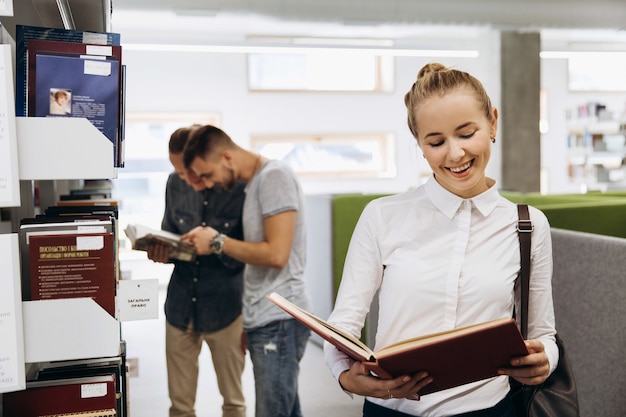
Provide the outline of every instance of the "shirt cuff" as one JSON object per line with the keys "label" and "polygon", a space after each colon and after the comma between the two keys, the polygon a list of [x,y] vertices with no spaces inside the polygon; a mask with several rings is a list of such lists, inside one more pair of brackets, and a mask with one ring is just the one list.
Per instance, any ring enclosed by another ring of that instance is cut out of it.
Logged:
{"label": "shirt cuff", "polygon": [[352,393],[344,388],[339,381],[339,376],[345,371],[349,370],[354,362],[354,361],[330,343],[324,341],[324,352],[327,364],[333,376],[342,390],[353,399],[353,393]]}

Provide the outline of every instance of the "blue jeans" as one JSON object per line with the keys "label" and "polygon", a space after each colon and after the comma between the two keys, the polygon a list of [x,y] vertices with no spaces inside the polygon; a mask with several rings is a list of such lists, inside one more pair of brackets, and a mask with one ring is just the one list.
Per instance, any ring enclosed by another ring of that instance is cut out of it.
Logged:
{"label": "blue jeans", "polygon": [[310,330],[295,320],[291,319],[273,322],[263,327],[253,329],[247,332],[249,350],[254,372],[256,401],[255,417],[302,417],[298,393],[299,363],[303,356],[310,333]]}

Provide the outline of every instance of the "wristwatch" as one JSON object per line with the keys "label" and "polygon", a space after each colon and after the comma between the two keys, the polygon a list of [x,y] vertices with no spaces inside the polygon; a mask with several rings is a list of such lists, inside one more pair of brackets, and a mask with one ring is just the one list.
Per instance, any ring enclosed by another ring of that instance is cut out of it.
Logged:
{"label": "wristwatch", "polygon": [[211,240],[209,246],[213,254],[218,254],[218,255],[222,253],[224,243],[225,235],[221,233],[217,233]]}

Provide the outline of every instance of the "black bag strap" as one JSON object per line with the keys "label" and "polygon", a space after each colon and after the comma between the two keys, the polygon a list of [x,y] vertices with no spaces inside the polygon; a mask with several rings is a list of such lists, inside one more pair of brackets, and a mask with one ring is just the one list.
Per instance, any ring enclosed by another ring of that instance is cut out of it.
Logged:
{"label": "black bag strap", "polygon": [[517,204],[519,221],[517,228],[520,244],[520,257],[521,261],[520,280],[520,317],[518,319],[520,324],[522,336],[526,339],[528,326],[528,305],[529,291],[530,269],[530,259],[531,237],[533,226],[530,219],[528,205],[524,204]]}

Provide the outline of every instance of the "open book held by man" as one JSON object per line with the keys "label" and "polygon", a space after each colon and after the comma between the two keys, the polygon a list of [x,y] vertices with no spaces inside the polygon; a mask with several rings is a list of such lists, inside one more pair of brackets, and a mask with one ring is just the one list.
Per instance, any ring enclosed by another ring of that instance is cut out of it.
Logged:
{"label": "open book held by man", "polygon": [[195,248],[192,244],[180,240],[180,235],[163,230],[153,229],[149,227],[137,224],[130,224],[123,230],[132,243],[132,249],[146,251],[150,245],[157,243],[163,244],[169,247],[169,255],[171,259],[175,259],[183,261],[191,262],[195,260],[196,254]]}
{"label": "open book held by man", "polygon": [[368,370],[382,379],[388,379],[425,370],[434,380],[419,393],[423,395],[498,375],[498,369],[508,366],[512,357],[528,355],[528,351],[514,319],[509,317],[409,339],[373,351],[357,338],[341,330],[290,302],[275,292],[266,296],[267,298],[317,334],[355,360],[363,362]]}

